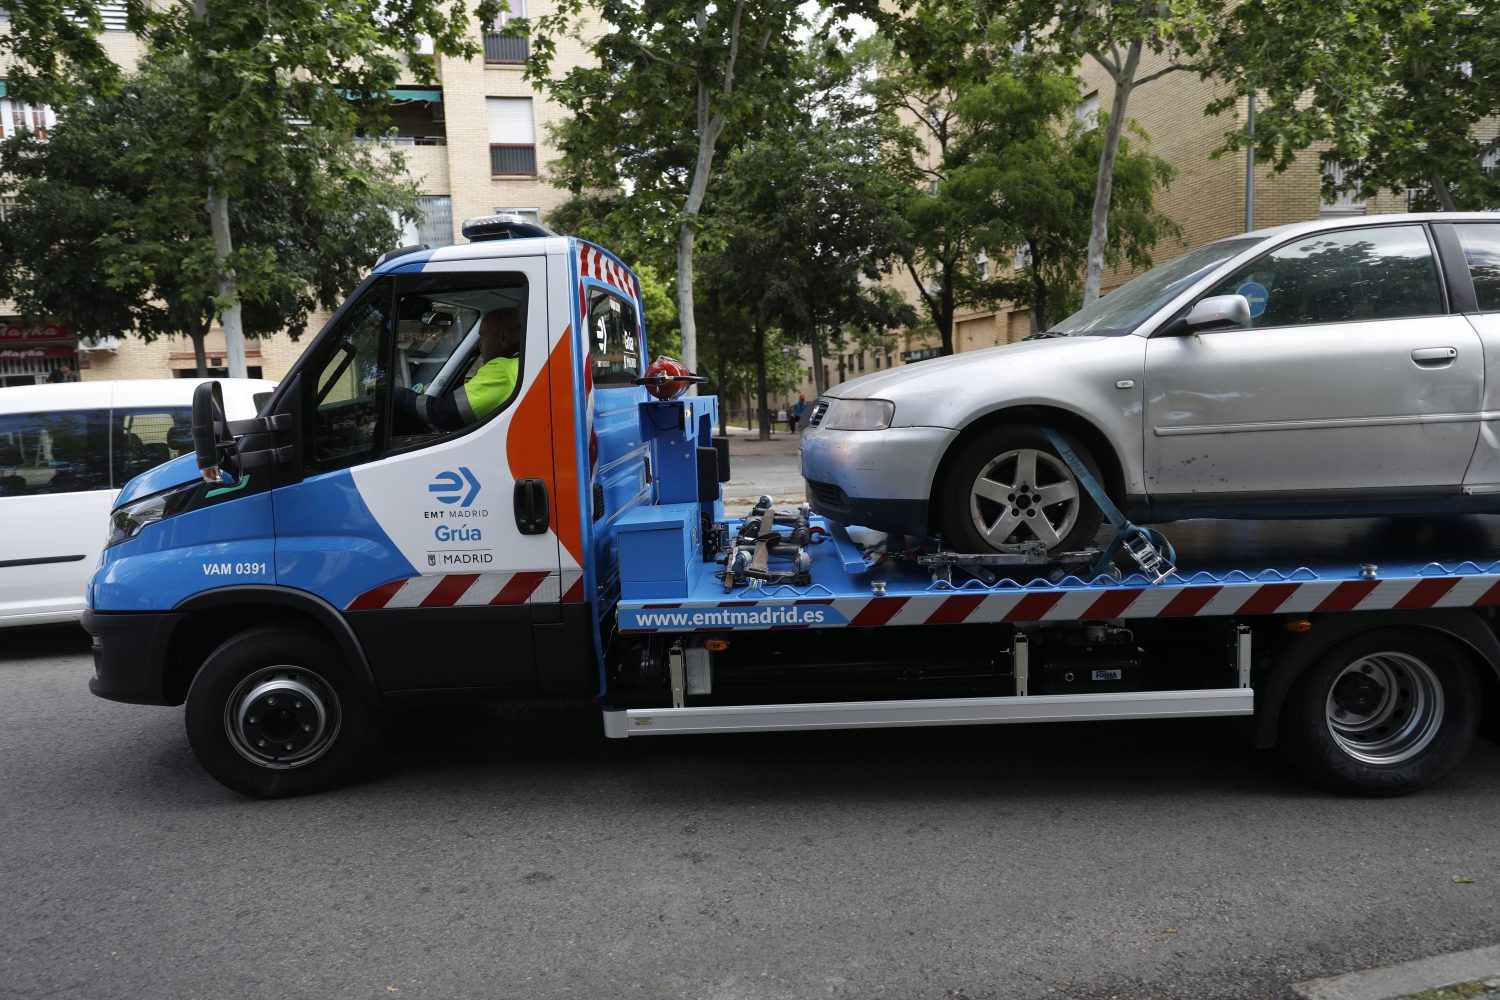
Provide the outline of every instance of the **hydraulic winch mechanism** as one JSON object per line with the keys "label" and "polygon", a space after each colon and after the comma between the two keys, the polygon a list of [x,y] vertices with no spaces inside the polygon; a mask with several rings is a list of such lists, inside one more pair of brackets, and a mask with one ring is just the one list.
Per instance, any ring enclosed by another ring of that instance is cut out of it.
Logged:
{"label": "hydraulic winch mechanism", "polygon": [[805,502],[792,512],[775,510],[772,498],[763,494],[729,541],[724,557],[723,585],[726,593],[738,588],[785,584],[808,586],[812,579],[812,557],[809,548],[824,532],[810,524],[811,508]]}

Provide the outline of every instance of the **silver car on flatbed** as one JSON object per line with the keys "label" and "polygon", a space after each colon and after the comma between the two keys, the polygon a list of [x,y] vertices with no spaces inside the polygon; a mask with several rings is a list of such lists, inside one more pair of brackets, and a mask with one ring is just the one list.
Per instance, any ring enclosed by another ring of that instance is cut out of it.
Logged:
{"label": "silver car on flatbed", "polygon": [[881,371],[835,386],[816,402],[801,442],[801,464],[813,508],[834,521],[909,534],[942,536],[949,548],[972,552],[1036,540],[1057,552],[1084,547],[1103,517],[1039,428],[1050,427],[1062,435],[1132,519],[1148,523],[1191,517],[1329,517],[1500,510],[1500,215],[1447,213],[1342,218],[1264,230],[1208,244],[1145,273],[1052,327],[1022,342]]}

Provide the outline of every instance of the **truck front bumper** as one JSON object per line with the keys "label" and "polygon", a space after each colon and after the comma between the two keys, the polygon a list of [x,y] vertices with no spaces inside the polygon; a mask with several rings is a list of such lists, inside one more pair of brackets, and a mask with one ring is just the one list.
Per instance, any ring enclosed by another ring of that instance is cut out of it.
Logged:
{"label": "truck front bumper", "polygon": [[173,630],[185,616],[180,613],[103,613],[87,608],[82,615],[82,625],[91,634],[95,675],[89,682],[90,691],[101,698],[135,704],[176,705],[183,700],[167,691],[167,649]]}

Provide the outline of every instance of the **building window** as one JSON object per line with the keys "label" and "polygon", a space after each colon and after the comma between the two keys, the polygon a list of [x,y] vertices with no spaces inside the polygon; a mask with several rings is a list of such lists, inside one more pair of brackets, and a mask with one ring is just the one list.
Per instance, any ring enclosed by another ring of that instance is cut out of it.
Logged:
{"label": "building window", "polygon": [[[51,127],[55,126],[56,116],[52,109],[44,105],[32,105],[8,99],[0,99],[0,137],[10,137],[23,130],[32,130],[39,139],[46,139]],[[3,85],[0,85],[0,93],[3,93]]]}
{"label": "building window", "polygon": [[13,198],[0,198],[0,223],[8,223],[17,209],[17,199]]}
{"label": "building window", "polygon": [[1075,120],[1088,130],[1098,126],[1100,110],[1100,98],[1097,91],[1086,96],[1075,108]]}
{"label": "building window", "polygon": [[538,225],[542,224],[539,208],[514,208],[496,207],[493,212],[498,215],[511,215],[519,217],[522,221]]}
{"label": "building window", "polygon": [[417,200],[420,217],[416,224],[415,242],[424,243],[431,247],[449,246],[454,243],[451,196],[422,195]]}
{"label": "building window", "polygon": [[128,30],[127,15],[127,4],[120,2],[103,2],[98,5],[98,10],[105,30],[112,30],[121,31]]}
{"label": "building window", "polygon": [[1336,193],[1330,198],[1325,195],[1320,211],[1321,217],[1334,217],[1365,214],[1366,209],[1363,201],[1355,191],[1344,192],[1338,190],[1345,180],[1346,168],[1340,164],[1323,163],[1323,179],[1333,186]]}
{"label": "building window", "polygon": [[528,56],[528,34],[522,29],[514,27],[510,33],[504,30],[516,21],[526,19],[526,0],[507,0],[509,9],[499,14],[490,30],[486,32],[484,40],[485,63],[490,64],[523,64]]}
{"label": "building window", "polygon": [[502,98],[490,97],[487,102],[492,176],[535,176],[537,171],[532,99],[528,98]]}

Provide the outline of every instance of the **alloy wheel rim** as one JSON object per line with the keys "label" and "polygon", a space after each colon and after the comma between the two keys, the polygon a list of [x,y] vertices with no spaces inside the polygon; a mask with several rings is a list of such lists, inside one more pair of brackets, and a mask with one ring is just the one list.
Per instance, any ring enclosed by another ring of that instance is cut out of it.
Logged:
{"label": "alloy wheel rim", "polygon": [[1408,761],[1425,750],[1435,739],[1444,719],[1445,707],[1443,688],[1431,666],[1419,658],[1408,653],[1384,652],[1365,655],[1347,665],[1334,680],[1326,697],[1325,717],[1328,730],[1336,744],[1348,755],[1363,763],[1376,766],[1389,766]]}
{"label": "alloy wheel rim", "polygon": [[1005,452],[995,457],[981,469],[970,489],[970,508],[973,525],[992,547],[1037,540],[1050,550],[1060,545],[1076,524],[1080,510],[1080,489],[1074,475],[1059,458],[1039,449],[1025,448]]}
{"label": "alloy wheel rim", "polygon": [[242,679],[226,701],[223,722],[229,742],[240,755],[257,766],[279,771],[307,766],[325,755],[337,738],[341,724],[340,700],[330,684],[314,671],[292,665],[274,665],[257,670]]}

